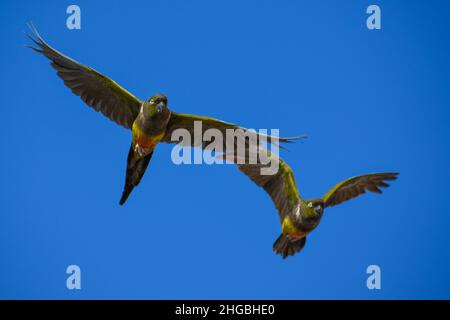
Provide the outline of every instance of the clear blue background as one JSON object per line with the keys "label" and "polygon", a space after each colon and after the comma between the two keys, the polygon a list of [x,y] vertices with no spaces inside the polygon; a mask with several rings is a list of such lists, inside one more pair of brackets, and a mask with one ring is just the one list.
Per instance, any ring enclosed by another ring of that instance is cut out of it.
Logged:
{"label": "clear blue background", "polygon": [[[11,1],[0,4],[1,65],[0,252],[0,298],[359,298],[450,298],[449,167],[449,43],[449,1],[75,1],[82,9],[82,30],[68,30],[65,23],[69,1]],[[142,99],[160,91],[168,95],[172,110],[210,116],[254,128],[280,128],[282,135],[308,134],[309,140],[292,145],[281,156],[293,167],[301,194],[306,198],[320,196],[338,181],[354,175],[380,171],[400,171],[400,178],[381,196],[370,194],[328,210],[320,226],[310,236],[303,252],[284,261],[272,253],[272,244],[280,232],[278,217],[269,197],[233,166],[175,165],[170,160],[171,145],[159,145],[144,179],[123,208],[118,205],[123,185],[130,133],[92,110],[65,87],[45,58],[25,48],[26,22],[31,20],[53,47],[109,76]],[[371,31],[366,28],[366,7],[374,2],[382,8],[382,31]],[[366,287],[366,268],[373,263],[382,268],[382,291],[369,291]],[[78,264],[82,271],[82,291],[66,290],[66,266]]]}

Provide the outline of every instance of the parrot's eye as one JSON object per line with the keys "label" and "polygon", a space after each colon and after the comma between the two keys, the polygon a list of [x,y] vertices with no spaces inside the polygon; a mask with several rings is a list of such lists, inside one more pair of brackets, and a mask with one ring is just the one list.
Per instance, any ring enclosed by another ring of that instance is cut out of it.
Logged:
{"label": "parrot's eye", "polygon": [[308,207],[313,207],[313,205],[311,201],[309,204],[308,202]]}
{"label": "parrot's eye", "polygon": [[161,113],[162,111],[162,107],[161,106],[157,106],[156,111],[158,112],[156,113]]}

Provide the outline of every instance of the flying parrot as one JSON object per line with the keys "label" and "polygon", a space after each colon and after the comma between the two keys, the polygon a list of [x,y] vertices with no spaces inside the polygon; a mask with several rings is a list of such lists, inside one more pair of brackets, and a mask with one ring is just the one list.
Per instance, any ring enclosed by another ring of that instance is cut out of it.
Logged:
{"label": "flying parrot", "polygon": [[[194,122],[201,121],[203,133],[209,129],[217,129],[225,135],[226,129],[246,129],[236,125],[207,117],[176,113],[169,110],[167,97],[162,94],[157,94],[144,101],[137,98],[108,77],[58,52],[45,42],[34,27],[30,26],[36,38],[28,36],[39,48],[28,46],[51,60],[51,65],[67,86],[88,105],[123,127],[132,131],[132,139],[128,154],[124,189],[119,203],[123,205],[132,191],[142,179],[157,144],[161,142],[173,143],[171,137],[174,130],[182,128],[194,133]],[[282,232],[273,245],[273,250],[284,258],[295,254],[304,247],[307,235],[319,225],[325,207],[336,205],[369,191],[381,193],[380,187],[389,186],[384,181],[395,180],[398,173],[377,173],[353,177],[337,184],[321,198],[308,200],[304,200],[300,197],[291,168],[281,159],[271,154],[270,158],[276,158],[279,164],[279,170],[274,175],[262,175],[261,168],[265,165],[260,163],[252,164],[237,164],[240,171],[247,175],[251,180],[266,191],[274,203],[280,218]],[[205,147],[205,142],[195,140],[191,140],[191,146]],[[300,137],[284,138],[279,137],[278,142],[290,142]]]}
{"label": "flying parrot", "polygon": [[[128,154],[124,189],[119,204],[123,205],[132,191],[140,182],[148,166],[156,146],[159,142],[173,143],[171,137],[174,130],[182,128],[188,130],[194,137],[194,122],[198,121],[202,123],[202,134],[209,129],[218,129],[225,137],[227,129],[241,129],[244,134],[247,129],[239,126],[212,118],[187,114],[176,113],[168,109],[168,98],[162,94],[156,94],[145,101],[139,99],[108,77],[87,66],[83,65],[59,52],[46,43],[34,27],[29,25],[35,37],[27,35],[38,47],[27,46],[42,54],[51,60],[51,66],[56,70],[57,74],[72,91],[76,95],[80,97],[86,104],[127,129],[132,129],[132,139]],[[290,142],[301,137],[293,137],[287,138],[277,137],[277,142]],[[205,143],[194,138],[191,142],[193,146],[205,147]],[[275,138],[271,136],[264,136],[270,139]],[[263,135],[255,133],[258,137]]]}
{"label": "flying parrot", "polygon": [[282,159],[279,159],[279,169],[277,174],[271,176],[265,175],[261,175],[259,170],[261,165],[252,165],[246,164],[238,165],[239,169],[248,176],[258,185],[262,187],[269,194],[277,209],[282,227],[281,235],[277,238],[273,245],[273,249],[276,254],[280,254],[284,259],[297,253],[305,246],[307,235],[318,226],[322,218],[324,209],[328,207],[337,205],[343,202],[359,196],[368,191],[376,193],[382,193],[379,187],[386,187],[390,186],[384,181],[388,181],[397,179],[398,173],[376,173],[356,176],[343,181],[337,184],[332,188],[321,198],[303,200],[298,191],[292,170]]}

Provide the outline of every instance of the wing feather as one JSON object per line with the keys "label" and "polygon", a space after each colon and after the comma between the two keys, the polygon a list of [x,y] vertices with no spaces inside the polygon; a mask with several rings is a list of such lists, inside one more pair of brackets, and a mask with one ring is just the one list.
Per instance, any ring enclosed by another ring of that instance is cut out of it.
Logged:
{"label": "wing feather", "polygon": [[[255,184],[263,188],[270,196],[277,210],[280,217],[280,222],[287,215],[297,208],[300,198],[291,168],[281,159],[272,154],[268,153],[272,161],[277,161],[279,166],[277,173],[270,175],[262,174],[262,168],[269,166],[260,162],[253,164],[246,160],[243,165],[238,163],[236,155],[233,161],[237,165],[239,170],[249,177]],[[224,138],[226,138],[226,129],[241,129],[244,134],[248,130],[237,125],[221,121],[213,118],[184,114],[171,113],[171,117],[166,130],[166,133],[162,140],[169,143],[174,142],[171,138],[173,132],[177,129],[187,129],[192,138],[194,134],[194,121],[201,121],[202,125],[202,135],[208,129],[217,129],[222,133]],[[207,148],[206,143],[200,140],[191,139],[191,146]],[[281,142],[290,142],[302,137],[296,137],[286,138],[282,137],[277,139]],[[227,155],[226,145],[220,150],[215,149]],[[268,142],[271,142],[271,136],[265,136]],[[248,145],[246,145],[246,151],[248,151]],[[250,154],[246,152],[246,157]],[[231,160],[227,156],[226,160]]]}
{"label": "wing feather", "polygon": [[391,181],[397,179],[398,173],[373,173],[375,174],[370,174],[353,177],[338,183],[323,196],[325,207],[337,205],[343,202],[357,197],[363,194],[367,191],[370,191],[376,193],[382,193],[381,188],[385,188],[390,185],[383,181]]}
{"label": "wing feather", "polygon": [[131,128],[133,123],[139,112],[142,101],[123,88],[111,79],[101,74],[88,66],[83,65],[72,59],[62,54],[47,44],[31,24],[30,27],[36,39],[31,36],[28,36],[39,48],[28,46],[32,49],[42,54],[52,61],[50,64],[55,69],[57,74],[63,81],[66,86],[70,88],[73,93],[78,96],[88,105],[125,128]]}
{"label": "wing feather", "polygon": [[277,173],[273,175],[261,175],[261,169],[265,166],[261,164],[246,164],[238,165],[239,170],[249,177],[255,184],[263,188],[270,196],[278,212],[281,223],[285,217],[293,212],[297,207],[301,199],[297,188],[292,170],[282,159],[278,158],[279,164],[279,168]]}
{"label": "wing feather", "polygon": [[[193,138],[194,136],[194,122],[201,122],[202,128],[202,134],[209,129],[216,129],[220,131],[225,138],[226,136],[226,129],[232,129],[234,130],[241,129],[244,135],[251,132],[247,129],[237,125],[209,117],[199,116],[188,114],[181,114],[172,112],[169,122],[167,126],[165,135],[162,139],[163,142],[170,143],[178,142],[172,140],[172,133],[178,129],[187,129]],[[304,136],[296,136],[294,137],[276,137],[279,142],[292,142],[296,140],[304,138]],[[205,147],[205,142],[192,140],[191,146]],[[274,137],[258,133],[256,133],[257,136],[266,138],[266,141],[271,142]]]}

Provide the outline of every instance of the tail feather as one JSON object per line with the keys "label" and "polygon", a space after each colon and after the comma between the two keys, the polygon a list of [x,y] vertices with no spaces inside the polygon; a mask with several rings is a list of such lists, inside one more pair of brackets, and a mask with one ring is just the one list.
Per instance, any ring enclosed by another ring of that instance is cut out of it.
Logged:
{"label": "tail feather", "polygon": [[126,184],[122,193],[121,200],[120,198],[119,204],[122,205],[125,203],[135,186]]}
{"label": "tail feather", "polygon": [[144,174],[152,156],[153,152],[150,153],[142,158],[136,159],[134,155],[133,146],[131,145],[128,155],[127,162],[127,168],[126,173],[125,184],[121,199],[120,198],[119,204],[122,205],[124,204],[132,191],[140,182]]}
{"label": "tail feather", "polygon": [[276,254],[281,254],[283,258],[284,259],[297,253],[303,248],[306,242],[306,237],[304,237],[298,240],[293,240],[284,234],[281,234],[274,243],[273,245],[273,249]]}

